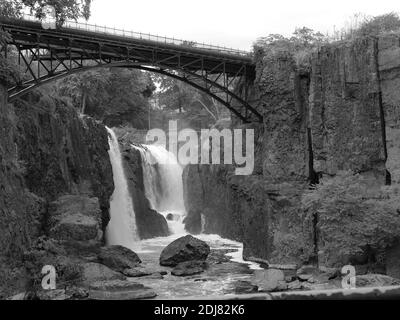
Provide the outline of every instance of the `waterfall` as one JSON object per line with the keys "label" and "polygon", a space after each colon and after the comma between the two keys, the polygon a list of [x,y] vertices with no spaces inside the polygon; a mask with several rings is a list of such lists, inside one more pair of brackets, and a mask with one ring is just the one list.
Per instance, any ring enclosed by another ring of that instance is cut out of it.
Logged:
{"label": "waterfall", "polygon": [[162,214],[167,220],[171,234],[181,234],[185,233],[183,222],[185,211],[183,197],[182,168],[178,162],[174,154],[170,152],[163,147],[158,145],[143,145],[139,147],[131,145],[135,148],[139,150],[141,154],[143,173],[143,178],[145,190],[145,194],[149,201],[152,208]]}
{"label": "waterfall", "polygon": [[114,186],[114,190],[110,202],[110,214],[111,218],[106,229],[106,241],[108,245],[122,245],[132,249],[138,240],[134,208],[133,207],[133,202],[129,192],[127,180],[125,174],[118,140],[113,130],[106,127],[109,134],[109,144],[110,148],[109,152],[110,160],[112,167]]}

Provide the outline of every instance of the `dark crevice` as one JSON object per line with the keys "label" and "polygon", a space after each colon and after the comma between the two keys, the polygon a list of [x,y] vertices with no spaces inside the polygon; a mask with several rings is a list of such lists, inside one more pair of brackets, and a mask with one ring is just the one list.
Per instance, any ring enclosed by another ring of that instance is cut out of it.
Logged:
{"label": "dark crevice", "polygon": [[308,176],[310,186],[313,186],[319,183],[319,177],[318,173],[314,170],[313,163],[314,159],[313,155],[312,140],[311,128],[307,128],[307,134],[308,154],[308,164],[309,178]]}
{"label": "dark crevice", "polygon": [[314,212],[313,215],[313,244],[314,248],[313,252],[314,260],[313,262],[318,265],[318,250],[319,252],[318,245],[318,212]]}
{"label": "dark crevice", "polygon": [[[374,39],[374,58],[376,74],[377,87],[378,91],[378,101],[380,116],[381,130],[382,140],[384,155],[385,163],[386,163],[388,156],[386,138],[386,131],[385,114],[383,104],[382,91],[381,84],[381,80],[379,68],[378,54],[379,52],[378,43],[378,39]],[[387,185],[391,185],[391,175],[390,173],[386,168],[385,173],[385,184]]]}

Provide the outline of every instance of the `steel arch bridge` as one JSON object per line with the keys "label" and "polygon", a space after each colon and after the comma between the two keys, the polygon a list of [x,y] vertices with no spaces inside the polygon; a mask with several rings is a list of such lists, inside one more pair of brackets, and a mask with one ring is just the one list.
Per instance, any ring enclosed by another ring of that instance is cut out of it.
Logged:
{"label": "steel arch bridge", "polygon": [[[248,100],[248,88],[254,80],[255,68],[251,58],[247,52],[221,47],[163,37],[72,22],[66,22],[62,27],[48,28],[41,22],[29,16],[24,16],[24,19],[13,19],[0,16],[0,27],[10,35],[6,45],[2,49],[7,54],[7,45],[15,46],[18,56],[18,64],[23,68],[26,75],[17,85],[8,88],[9,100],[13,100],[41,85],[74,73],[101,67],[123,67],[139,69],[158,73],[169,76],[182,81],[206,93],[222,104],[244,122],[262,121],[262,117],[258,111],[251,106]],[[236,83],[241,83],[241,94],[236,93],[233,88]]]}

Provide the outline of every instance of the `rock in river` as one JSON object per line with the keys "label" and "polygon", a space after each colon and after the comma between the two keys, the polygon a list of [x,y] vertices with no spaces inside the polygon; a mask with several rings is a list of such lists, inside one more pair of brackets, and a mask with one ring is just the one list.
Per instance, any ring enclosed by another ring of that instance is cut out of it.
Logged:
{"label": "rock in river", "polygon": [[102,300],[128,300],[141,299],[152,298],[156,296],[156,293],[152,289],[147,287],[142,284],[136,283],[129,281],[113,280],[115,281],[102,281],[94,283],[90,286],[89,295],[89,299]]}
{"label": "rock in river", "polygon": [[239,280],[234,283],[234,289],[236,294],[245,294],[258,292],[258,286],[251,283],[247,281]]}
{"label": "rock in river", "polygon": [[210,252],[210,248],[207,243],[194,237],[190,235],[188,235],[177,239],[171,243],[161,252],[160,259],[160,265],[167,266],[175,266],[182,262],[189,261],[193,260],[202,261],[206,260],[208,255]]}
{"label": "rock in river", "polygon": [[125,276],[118,272],[112,270],[104,265],[92,262],[82,264],[82,279],[84,284],[88,285],[95,282],[107,280],[124,280]]}
{"label": "rock in river", "polygon": [[112,269],[117,271],[122,272],[126,269],[136,268],[141,262],[141,261],[137,254],[131,250],[125,247],[118,245],[111,245],[113,246],[108,246],[100,248],[100,251],[98,257],[99,261],[103,264]]}
{"label": "rock in river", "polygon": [[259,290],[264,291],[272,291],[276,290],[281,287],[281,282],[283,282],[285,277],[283,272],[281,270],[275,269],[267,269],[265,270],[255,270],[251,282],[259,287]]}
{"label": "rock in river", "polygon": [[204,271],[207,267],[207,263],[203,261],[187,261],[185,262],[179,263],[171,272],[172,275],[179,276],[188,276],[200,273]]}

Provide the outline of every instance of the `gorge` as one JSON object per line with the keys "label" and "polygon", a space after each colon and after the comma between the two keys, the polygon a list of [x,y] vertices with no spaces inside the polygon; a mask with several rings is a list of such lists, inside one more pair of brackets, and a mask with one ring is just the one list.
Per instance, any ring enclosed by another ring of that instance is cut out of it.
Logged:
{"label": "gorge", "polygon": [[[86,109],[89,115],[80,115],[74,101],[51,94],[49,87],[32,91],[9,103],[7,91],[8,79],[6,74],[1,75],[0,98],[0,235],[0,298],[7,298],[21,292],[41,298],[46,298],[39,285],[42,265],[54,265],[57,271],[57,281],[65,296],[80,299],[92,298],[85,290],[92,288],[97,299],[110,289],[99,281],[119,281],[136,285],[135,298],[162,298],[335,288],[340,287],[340,268],[345,265],[353,265],[357,273],[357,285],[400,284],[400,200],[399,177],[400,37],[397,32],[323,44],[302,56],[297,52],[255,47],[254,60],[256,71],[254,82],[248,89],[254,107],[263,117],[263,122],[244,123],[232,114],[229,121],[218,121],[211,127],[219,129],[254,129],[254,169],[251,175],[235,175],[236,164],[179,164],[174,154],[155,144],[147,144],[117,122],[129,114],[117,110],[113,113],[104,107],[106,116],[89,111],[97,106],[89,103]],[[164,249],[189,233],[206,244],[210,251],[204,259],[183,267],[160,265],[159,259]],[[104,119],[113,119],[113,128],[107,128]],[[172,274],[185,273],[195,268],[197,272],[186,276]],[[238,95],[244,94],[238,82],[235,88]]]}

